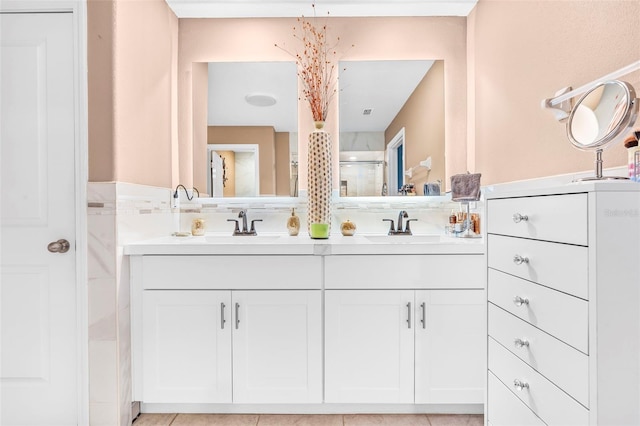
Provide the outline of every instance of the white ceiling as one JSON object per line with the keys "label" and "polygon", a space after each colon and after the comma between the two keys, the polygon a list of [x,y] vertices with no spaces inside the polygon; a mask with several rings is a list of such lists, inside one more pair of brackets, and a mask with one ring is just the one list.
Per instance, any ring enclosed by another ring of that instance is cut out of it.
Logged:
{"label": "white ceiling", "polygon": [[[208,107],[208,125],[245,126],[273,126],[277,132],[297,132],[297,89],[298,79],[294,62],[217,62],[209,64]],[[433,63],[429,60],[406,60],[402,61],[344,61],[340,63],[339,92],[340,132],[377,132],[385,130],[413,92]],[[244,98],[250,94],[272,95],[276,100],[276,105],[268,107],[256,107],[247,103]],[[365,108],[373,109],[371,115],[362,115]]]}
{"label": "white ceiling", "polygon": [[[277,131],[297,132],[297,76],[294,62],[264,62],[260,63],[212,63],[209,67],[209,102],[208,125],[273,125]],[[349,64],[346,73],[340,77],[340,119],[342,131],[383,131],[413,91],[430,66],[431,61],[374,61]],[[316,2],[315,13],[321,15],[328,13],[332,16],[467,16],[478,0],[323,0]],[[291,17],[310,16],[314,15],[313,0],[286,0],[272,1],[250,0],[166,0],[179,18]],[[273,95],[278,102],[273,107],[257,107],[247,104],[243,98],[252,93]],[[373,108],[373,114],[367,118],[362,116],[362,108]]]}
{"label": "white ceiling", "polygon": [[[321,15],[344,16],[467,16],[476,4],[478,0],[392,0],[388,1],[376,0],[321,0],[316,2],[315,13]],[[179,18],[227,18],[250,17],[287,17],[312,16],[315,12],[312,6],[313,0],[286,0],[272,1],[250,0],[166,0],[170,7]]]}
{"label": "white ceiling", "polygon": [[[340,63],[339,93],[340,132],[377,132],[384,131],[395,117],[435,61],[429,60],[406,60],[404,61],[345,61]],[[371,115],[363,115],[363,109],[371,109]]]}
{"label": "white ceiling", "polygon": [[[209,65],[208,104],[208,125],[245,126],[272,126],[279,132],[297,132],[297,83],[298,79],[295,62],[216,62]],[[272,95],[276,100],[276,104],[268,107],[252,106],[245,101],[245,97],[250,94]]]}

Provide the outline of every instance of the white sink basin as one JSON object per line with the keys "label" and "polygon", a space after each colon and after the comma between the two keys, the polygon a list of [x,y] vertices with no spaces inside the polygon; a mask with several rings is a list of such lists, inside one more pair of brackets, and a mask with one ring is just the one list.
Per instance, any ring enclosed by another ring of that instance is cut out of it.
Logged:
{"label": "white sink basin", "polygon": [[365,235],[364,237],[371,242],[376,243],[394,244],[429,243],[437,243],[441,242],[441,235]]}

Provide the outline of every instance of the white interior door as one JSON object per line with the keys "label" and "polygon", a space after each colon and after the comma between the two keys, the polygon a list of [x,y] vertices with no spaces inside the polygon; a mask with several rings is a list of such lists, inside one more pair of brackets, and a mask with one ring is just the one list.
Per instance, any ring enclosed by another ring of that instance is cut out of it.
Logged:
{"label": "white interior door", "polygon": [[387,146],[386,150],[387,170],[388,194],[391,195],[398,195],[398,189],[404,185],[405,167],[405,152],[404,148],[405,130],[403,127],[391,140]]}
{"label": "white interior door", "polygon": [[[75,120],[73,15],[69,13],[0,13],[0,40],[1,208],[1,338],[0,380],[1,384],[1,425],[69,425],[78,423],[78,363],[75,258],[75,163],[74,156]],[[47,247],[49,242],[66,239],[70,245],[67,252],[51,253]]]}

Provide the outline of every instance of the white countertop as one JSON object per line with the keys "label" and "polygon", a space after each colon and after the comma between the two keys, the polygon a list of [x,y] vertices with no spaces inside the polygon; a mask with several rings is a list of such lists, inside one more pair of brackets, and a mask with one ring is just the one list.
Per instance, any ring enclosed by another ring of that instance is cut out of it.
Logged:
{"label": "white countertop", "polygon": [[306,235],[290,236],[283,234],[265,234],[255,236],[231,236],[227,234],[207,234],[203,236],[188,236],[184,237],[170,236],[137,242],[125,246],[124,255],[236,255],[240,254],[253,255],[365,255],[388,254],[484,254],[485,250],[484,238],[460,238],[438,235],[389,236],[383,234],[371,235],[356,235],[348,237],[340,235],[332,235],[327,239],[312,239]]}
{"label": "white countertop", "polygon": [[602,192],[640,192],[640,183],[627,180],[599,180],[597,181],[589,181],[571,182],[559,185],[537,185],[531,186],[524,183],[509,183],[492,187],[485,188],[485,199],[506,198],[546,195],[554,195],[591,192],[597,191]]}

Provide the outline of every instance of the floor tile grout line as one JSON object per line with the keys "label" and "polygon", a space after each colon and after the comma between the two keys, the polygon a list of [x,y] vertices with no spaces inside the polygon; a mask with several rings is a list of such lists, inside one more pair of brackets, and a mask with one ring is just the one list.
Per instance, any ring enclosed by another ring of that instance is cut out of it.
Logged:
{"label": "floor tile grout line", "polygon": [[178,416],[178,413],[175,413],[168,426],[171,426],[174,422]]}

